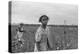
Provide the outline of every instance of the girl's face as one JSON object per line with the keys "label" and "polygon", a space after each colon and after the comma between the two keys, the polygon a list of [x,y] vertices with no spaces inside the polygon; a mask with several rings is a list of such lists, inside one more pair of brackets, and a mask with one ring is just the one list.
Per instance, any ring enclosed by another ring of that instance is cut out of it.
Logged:
{"label": "girl's face", "polygon": [[21,29],[23,26],[24,25],[20,25]]}
{"label": "girl's face", "polygon": [[49,20],[45,17],[43,17],[41,21],[41,23],[47,25],[48,21]]}

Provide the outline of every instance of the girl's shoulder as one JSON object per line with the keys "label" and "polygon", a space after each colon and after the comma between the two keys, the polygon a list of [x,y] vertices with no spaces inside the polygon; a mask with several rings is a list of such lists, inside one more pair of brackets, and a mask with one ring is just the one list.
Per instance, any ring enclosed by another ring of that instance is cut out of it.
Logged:
{"label": "girl's shoulder", "polygon": [[[37,32],[41,32],[43,30],[41,26],[39,26],[37,30]],[[47,25],[46,30],[50,30],[50,26],[48,26]]]}
{"label": "girl's shoulder", "polygon": [[41,30],[41,26],[39,26],[37,30],[37,32],[40,32]]}

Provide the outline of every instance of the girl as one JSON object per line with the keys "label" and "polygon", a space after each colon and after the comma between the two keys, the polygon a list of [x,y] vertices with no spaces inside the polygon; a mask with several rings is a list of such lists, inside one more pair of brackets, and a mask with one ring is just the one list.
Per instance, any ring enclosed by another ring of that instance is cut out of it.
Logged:
{"label": "girl", "polygon": [[46,15],[42,15],[39,20],[39,21],[42,25],[38,28],[36,33],[35,36],[35,43],[36,41],[34,51],[44,51],[48,50],[48,43],[47,45],[48,41],[49,31],[49,27],[47,25],[49,19]]}
{"label": "girl", "polygon": [[23,23],[21,23],[18,28],[17,30],[16,28],[17,34],[15,37],[16,41],[15,45],[17,50],[18,46],[20,48],[23,46],[24,42],[23,43],[24,39],[22,37],[24,32],[25,32],[23,28]]}

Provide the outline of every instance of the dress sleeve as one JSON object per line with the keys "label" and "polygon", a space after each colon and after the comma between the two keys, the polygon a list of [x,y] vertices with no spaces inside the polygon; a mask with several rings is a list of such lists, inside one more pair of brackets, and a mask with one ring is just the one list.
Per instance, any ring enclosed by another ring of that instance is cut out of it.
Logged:
{"label": "dress sleeve", "polygon": [[38,28],[35,35],[35,41],[38,42],[41,40],[41,35],[40,32],[41,34],[40,30],[42,29]]}

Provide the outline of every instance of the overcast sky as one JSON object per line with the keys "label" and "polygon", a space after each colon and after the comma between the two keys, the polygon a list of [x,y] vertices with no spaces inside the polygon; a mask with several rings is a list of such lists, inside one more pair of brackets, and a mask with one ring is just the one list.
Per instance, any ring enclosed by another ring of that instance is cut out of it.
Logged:
{"label": "overcast sky", "polygon": [[12,18],[12,23],[18,23],[22,22],[26,24],[39,24],[39,22],[38,21],[41,15],[47,15],[50,19],[48,24],[60,24],[58,25],[64,24],[64,20],[66,20],[66,24],[76,24],[74,25],[78,24],[78,6],[76,5],[62,4],[49,3],[45,3],[33,2],[28,2],[24,1],[26,2],[18,1],[14,1],[16,2],[12,2],[12,13],[11,20]]}

